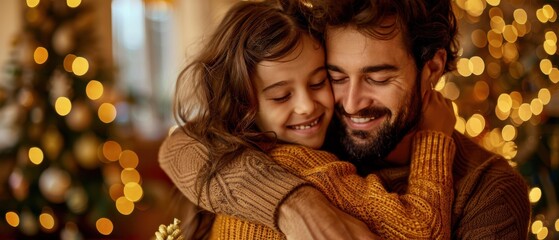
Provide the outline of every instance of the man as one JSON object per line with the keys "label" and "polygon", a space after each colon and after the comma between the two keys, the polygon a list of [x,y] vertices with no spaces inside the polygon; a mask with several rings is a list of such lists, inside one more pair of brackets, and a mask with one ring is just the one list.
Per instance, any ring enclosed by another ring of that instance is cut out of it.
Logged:
{"label": "man", "polygon": [[[401,194],[406,191],[409,172],[411,141],[420,114],[422,94],[445,73],[453,69],[456,56],[456,20],[451,10],[450,1],[391,0],[333,1],[324,0],[313,3],[314,20],[325,20],[326,24],[316,24],[324,30],[328,67],[335,96],[337,124],[333,124],[329,144],[324,148],[337,153],[341,159],[350,159],[363,175],[373,172],[381,176],[388,190]],[[218,175],[208,189],[212,199],[208,200],[205,194],[200,195],[200,204],[207,209],[236,216],[278,228],[290,239],[368,239],[372,237],[363,224],[330,205],[319,192],[267,160],[251,158],[236,161]],[[452,211],[452,238],[467,239],[527,239],[530,210],[527,194],[527,187],[521,176],[512,169],[504,159],[483,149],[461,134],[454,132],[453,137],[457,148],[453,167],[454,189],[455,196]],[[176,131],[164,144],[160,153],[161,166],[190,200],[197,202],[193,180],[203,163],[204,150],[181,131]],[[383,159],[374,163],[369,159]]]}

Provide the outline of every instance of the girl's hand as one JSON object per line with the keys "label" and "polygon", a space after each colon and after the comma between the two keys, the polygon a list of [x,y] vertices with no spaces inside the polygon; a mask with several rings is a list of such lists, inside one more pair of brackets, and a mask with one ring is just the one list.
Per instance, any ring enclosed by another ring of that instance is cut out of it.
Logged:
{"label": "girl's hand", "polygon": [[422,114],[421,119],[419,125],[419,130],[426,130],[437,131],[442,132],[449,136],[451,136],[455,126],[456,122],[456,117],[452,106],[452,102],[448,99],[444,98],[440,92],[433,90],[427,90],[424,95],[423,99]]}

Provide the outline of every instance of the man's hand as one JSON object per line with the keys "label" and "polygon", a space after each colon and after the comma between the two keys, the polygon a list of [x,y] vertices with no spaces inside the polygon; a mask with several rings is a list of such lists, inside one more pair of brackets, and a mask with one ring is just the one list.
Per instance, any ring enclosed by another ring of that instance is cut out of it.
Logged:
{"label": "man's hand", "polygon": [[362,240],[379,239],[381,238],[372,233],[364,223],[333,206],[324,196],[323,194],[316,189],[311,187],[302,187],[295,192],[280,206],[278,224],[280,229],[286,236],[288,240],[311,239],[349,239]]}

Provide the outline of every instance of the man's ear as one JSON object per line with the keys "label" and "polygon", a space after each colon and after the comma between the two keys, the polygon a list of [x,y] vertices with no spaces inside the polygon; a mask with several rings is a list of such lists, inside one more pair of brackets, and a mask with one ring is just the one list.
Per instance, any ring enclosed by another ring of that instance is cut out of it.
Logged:
{"label": "man's ear", "polygon": [[421,79],[422,86],[421,87],[424,96],[425,91],[429,90],[436,85],[438,81],[442,76],[445,70],[447,54],[445,49],[439,49],[434,55],[432,59],[428,60],[424,65],[422,70]]}

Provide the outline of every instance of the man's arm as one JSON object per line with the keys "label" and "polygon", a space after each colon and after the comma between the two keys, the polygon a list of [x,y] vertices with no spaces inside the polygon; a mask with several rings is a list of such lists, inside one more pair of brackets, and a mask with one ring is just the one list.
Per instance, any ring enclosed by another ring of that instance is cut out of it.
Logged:
{"label": "man's arm", "polygon": [[483,172],[478,173],[482,176],[470,177],[461,183],[462,192],[470,192],[471,196],[463,196],[458,192],[454,204],[455,218],[453,218],[453,238],[460,239],[527,239],[531,213],[531,209],[528,197],[528,188],[523,178],[512,169],[504,159],[494,159],[493,163],[493,167],[489,167]]}

